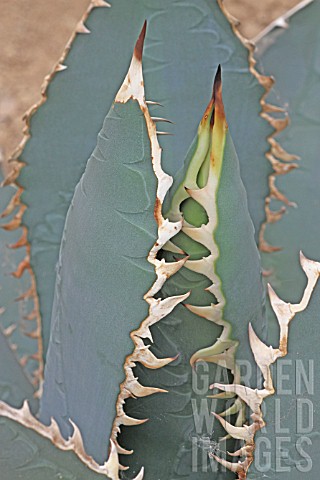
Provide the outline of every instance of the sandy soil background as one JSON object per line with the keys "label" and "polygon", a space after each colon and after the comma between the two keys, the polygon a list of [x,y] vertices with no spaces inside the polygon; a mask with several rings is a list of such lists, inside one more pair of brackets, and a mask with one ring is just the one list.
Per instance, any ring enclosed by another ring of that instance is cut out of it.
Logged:
{"label": "sandy soil background", "polygon": [[[40,87],[44,77],[50,70],[53,64],[58,60],[71,33],[88,4],[88,0],[56,0],[52,1],[36,0],[12,0],[1,2],[0,53],[0,156],[6,159],[19,142],[22,136],[22,116],[28,107],[37,101],[40,95]],[[225,0],[225,4],[229,11],[242,22],[240,29],[243,35],[249,38],[253,37],[273,20],[299,2],[298,0]]]}

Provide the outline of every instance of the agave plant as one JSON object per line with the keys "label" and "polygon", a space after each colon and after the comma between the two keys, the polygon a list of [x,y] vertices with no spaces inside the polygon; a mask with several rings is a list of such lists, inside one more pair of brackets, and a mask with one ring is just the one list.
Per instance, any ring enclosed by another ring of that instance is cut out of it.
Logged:
{"label": "agave plant", "polygon": [[[1,479],[97,478],[151,480],[254,478],[297,478],[303,472],[315,472],[319,445],[317,427],[309,428],[318,381],[311,385],[313,353],[317,351],[317,308],[320,300],[318,230],[314,212],[318,204],[316,88],[318,81],[316,20],[320,2],[303,2],[260,35],[254,45],[244,40],[220,1],[210,0],[157,2],[150,0],[106,2],[92,1],[58,64],[44,82],[41,101],[26,113],[25,138],[12,157],[10,174],[4,179],[0,199],[5,220],[1,234],[2,284],[1,292],[0,447]],[[297,388],[289,394],[281,388],[283,379]],[[275,370],[276,361],[288,354],[288,361]],[[288,340],[289,324],[298,312],[297,320]],[[284,365],[291,369],[288,378],[280,375]],[[297,417],[299,424],[292,434],[289,428]],[[294,76],[288,66],[295,65]]]}

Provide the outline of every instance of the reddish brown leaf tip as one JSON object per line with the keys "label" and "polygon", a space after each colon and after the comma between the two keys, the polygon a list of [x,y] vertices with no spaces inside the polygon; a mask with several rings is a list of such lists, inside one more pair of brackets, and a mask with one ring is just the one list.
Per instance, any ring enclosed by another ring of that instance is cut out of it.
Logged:
{"label": "reddish brown leaf tip", "polygon": [[214,109],[212,113],[211,120],[211,128],[218,119],[226,126],[226,121],[223,102],[222,97],[222,84],[221,65],[219,65],[215,77],[213,87],[213,92],[212,99],[214,103]]}
{"label": "reddish brown leaf tip", "polygon": [[143,47],[144,43],[145,35],[146,33],[147,21],[145,21],[134,49],[134,55],[137,60],[141,62],[142,58]]}
{"label": "reddish brown leaf tip", "polygon": [[221,65],[219,64],[217,69],[214,81],[214,89],[216,88],[220,88],[222,83],[221,74]]}

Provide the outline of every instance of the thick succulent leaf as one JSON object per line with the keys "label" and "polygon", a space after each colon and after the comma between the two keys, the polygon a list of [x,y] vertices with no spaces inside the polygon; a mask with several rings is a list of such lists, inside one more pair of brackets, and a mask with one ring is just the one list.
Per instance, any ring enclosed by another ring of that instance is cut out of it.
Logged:
{"label": "thick succulent leaf", "polygon": [[[171,175],[180,168],[205,106],[211,86],[212,78],[218,64],[222,64],[227,75],[225,80],[226,108],[233,136],[240,160],[242,176],[249,193],[249,208],[257,233],[264,216],[263,199],[267,190],[267,176],[270,168],[263,155],[267,148],[266,139],[272,130],[259,116],[260,100],[264,90],[249,70],[248,51],[233,33],[216,0],[187,0],[171,1],[141,0],[133,2],[118,0],[113,2],[111,8],[94,8],[86,20],[86,27],[91,31],[90,35],[84,34],[83,23],[67,57],[68,47],[61,60],[68,68],[64,72],[61,63],[46,81],[55,76],[47,91],[45,85],[42,106],[31,119],[27,117],[30,127],[31,137],[19,158],[26,164],[18,180],[24,189],[22,200],[29,207],[24,214],[23,222],[28,228],[28,238],[31,245],[31,263],[35,272],[42,316],[45,352],[48,344],[56,265],[66,213],[75,187],[79,180],[92,150],[105,113],[101,105],[110,106],[120,82],[126,71],[131,53],[131,47],[143,22],[147,17],[150,27],[150,35],[146,41],[145,72],[149,99],[160,102],[165,108],[154,106],[154,117],[166,117],[175,124],[158,128],[174,135],[161,137],[161,144],[164,148],[163,167]],[[104,3],[98,0],[91,3],[91,8]]]}
{"label": "thick succulent leaf", "polygon": [[131,353],[133,345],[129,335],[148,314],[148,306],[142,297],[156,279],[153,269],[147,262],[146,254],[156,240],[156,223],[153,216],[153,199],[156,194],[155,178],[152,170],[149,141],[143,117],[137,102],[130,101],[127,105],[117,104],[113,105],[99,134],[97,146],[90,158],[84,174],[77,187],[67,218],[58,267],[56,290],[52,318],[52,330],[47,359],[41,417],[46,422],[53,416],[61,426],[63,434],[70,434],[72,428],[67,419],[72,418],[79,426],[84,436],[84,442],[88,452],[101,461],[105,459],[106,449],[116,411],[116,404],[120,384],[124,379],[123,363],[127,354]]}
{"label": "thick succulent leaf", "polygon": [[38,387],[42,377],[42,366],[41,341],[39,327],[39,319],[35,308],[33,292],[34,291],[33,278],[30,274],[26,261],[26,252],[22,249],[16,248],[23,240],[25,236],[22,228],[16,229],[15,206],[14,200],[19,195],[19,191],[8,186],[0,189],[0,211],[6,213],[6,218],[1,220],[0,227],[0,327],[15,355],[36,387]]}
{"label": "thick succulent leaf", "polygon": [[[290,28],[274,28],[259,41],[256,55],[265,73],[275,75],[276,82],[269,100],[286,107],[290,116],[290,125],[275,137],[285,150],[300,157],[297,168],[283,175],[290,165],[284,153],[275,151],[275,159],[279,164],[279,173],[276,177],[276,187],[291,201],[296,203],[296,208],[287,206],[287,212],[275,223],[267,225],[264,237],[269,244],[282,250],[263,254],[263,265],[269,274],[267,278],[281,298],[294,302],[298,301],[305,284],[305,278],[296,259],[300,248],[308,257],[320,259],[320,225],[318,219],[320,202],[319,185],[319,153],[320,149],[319,132],[319,104],[320,73],[319,64],[320,42],[318,19],[320,14],[320,2],[316,0],[287,20]],[[276,399],[267,402],[265,443],[261,442],[257,454],[261,467],[266,469],[265,473],[269,478],[298,479],[304,471],[309,478],[316,478],[320,466],[318,453],[320,448],[319,437],[320,427],[319,416],[313,414],[313,424],[307,433],[303,433],[299,425],[308,426],[312,413],[319,409],[320,387],[320,377],[317,371],[317,341],[319,334],[320,291],[318,286],[309,308],[297,318],[291,329],[289,344],[289,363],[283,367],[283,373],[290,378],[283,382],[284,393],[280,387]],[[274,345],[278,334],[275,321],[270,317],[269,326],[269,342]],[[283,440],[281,458],[276,459],[276,454],[279,450],[279,437],[284,437],[289,441]],[[281,202],[272,199],[270,206],[273,211],[281,208]],[[300,378],[304,371],[311,383],[312,388]],[[282,374],[278,369],[279,383]],[[251,478],[257,478],[257,470]],[[271,469],[267,466],[270,458]]]}
{"label": "thick succulent leaf", "polygon": [[[234,448],[233,442],[219,441],[223,434],[218,421],[210,413],[223,410],[224,405],[211,398],[209,383],[227,381],[231,371],[239,381],[240,370],[235,364],[235,350],[240,361],[249,361],[254,367],[254,360],[249,346],[248,333],[248,322],[253,322],[260,336],[264,337],[265,317],[264,294],[261,280],[260,259],[254,239],[253,225],[248,211],[246,194],[240,176],[238,159],[226,124],[221,96],[221,82],[219,72],[215,81],[214,96],[206,110],[198,130],[198,134],[187,156],[184,169],[179,175],[184,180],[174,188],[169,214],[169,220],[176,221],[181,217],[180,208],[184,215],[184,230],[172,239],[173,244],[184,249],[189,258],[184,267],[164,284],[161,294],[169,297],[191,290],[186,307],[179,306],[161,322],[151,328],[154,342],[153,352],[163,357],[173,351],[180,354],[176,362],[152,374],[141,366],[135,370],[140,382],[156,385],[168,390],[168,394],[140,399],[129,399],[124,406],[127,415],[140,418],[147,417],[150,421],[136,428],[123,428],[119,443],[126,448],[134,447],[134,453],[121,461],[131,466],[132,473],[138,472],[142,463],[149,478],[170,479],[234,478],[231,473],[222,472],[208,453]],[[203,184],[198,185],[199,179],[198,173],[205,170]],[[178,255],[165,252],[164,257],[170,260]],[[202,216],[206,225],[201,227]],[[197,244],[192,238],[198,238]]]}
{"label": "thick succulent leaf", "polygon": [[81,429],[86,451],[101,463],[106,459],[106,447],[111,436],[114,447],[119,426],[138,424],[145,421],[127,417],[122,410],[122,404],[128,396],[145,396],[162,393],[162,389],[143,387],[133,376],[132,368],[138,360],[153,370],[174,360],[170,358],[157,359],[144,344],[144,339],[150,337],[149,327],[163,318],[180,302],[186,298],[188,294],[162,300],[154,298],[165,281],[182,266],[182,262],[165,263],[156,258],[158,251],[181,227],[181,222],[172,223],[162,218],[163,199],[173,180],[161,169],[161,149],[158,143],[155,124],[150,117],[144,98],[141,58],[145,27],[136,45],[129,71],[105,120],[94,151],[89,159],[86,170],[77,187],[67,217],[59,259],[50,343],[45,373],[44,392],[41,403],[40,419],[48,424],[52,416],[56,419],[65,437],[72,432],[71,418]]}

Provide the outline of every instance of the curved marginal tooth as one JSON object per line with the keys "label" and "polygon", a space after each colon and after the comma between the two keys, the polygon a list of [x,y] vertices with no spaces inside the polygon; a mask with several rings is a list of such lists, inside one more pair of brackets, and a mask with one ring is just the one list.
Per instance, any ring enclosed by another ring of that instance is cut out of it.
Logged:
{"label": "curved marginal tooth", "polygon": [[144,467],[142,467],[139,473],[133,480],[143,480],[144,476]]}
{"label": "curved marginal tooth", "polygon": [[129,468],[129,466],[123,466],[123,465],[119,463],[119,470],[124,471],[128,470]]}
{"label": "curved marginal tooth", "polygon": [[55,69],[56,72],[61,72],[67,69],[68,67],[66,65],[59,63],[58,63]]}
{"label": "curved marginal tooth", "polygon": [[25,229],[22,235],[17,242],[8,245],[8,248],[13,249],[17,249],[21,247],[25,247],[28,243],[26,230]]}
{"label": "curved marginal tooth", "polygon": [[39,326],[36,330],[29,332],[24,332],[25,335],[30,338],[35,339],[40,338],[41,332],[40,328]]}
{"label": "curved marginal tooth", "polygon": [[212,388],[217,388],[224,391],[228,392],[232,392],[239,396],[251,409],[255,413],[260,414],[260,407],[262,402],[265,398],[273,393],[265,390],[252,389],[243,385],[231,384],[230,385],[226,384],[215,383],[209,387]]}
{"label": "curved marginal tooth", "polygon": [[214,412],[213,413],[213,414],[220,422],[223,427],[227,432],[231,436],[236,439],[247,441],[252,441],[256,428],[255,423],[250,426],[236,427],[231,424]]}
{"label": "curved marginal tooth", "polygon": [[225,304],[225,300],[222,294],[221,293],[220,283],[221,282],[217,283],[217,278],[209,287],[205,288],[205,291],[207,291],[213,295],[221,306],[221,309]]}
{"label": "curved marginal tooth", "polygon": [[56,421],[52,416],[51,419],[50,428],[52,436],[52,440],[54,444],[58,442],[61,436],[60,430],[58,425]]}
{"label": "curved marginal tooth", "polygon": [[290,305],[279,298],[269,283],[268,285],[268,292],[272,308],[278,320],[280,327],[282,326],[284,327],[288,326],[289,322],[293,318],[294,314],[290,309]]}
{"label": "curved marginal tooth", "polygon": [[295,163],[291,162],[290,163],[286,165],[278,159],[271,153],[267,152],[266,156],[270,163],[274,171],[275,175],[281,175],[285,173],[287,173],[291,170],[298,167],[299,166]]}
{"label": "curved marginal tooth", "polygon": [[127,426],[133,426],[140,425],[148,421],[148,419],[136,419],[132,417],[130,417],[125,414],[120,417],[119,418],[119,424],[121,424]]}
{"label": "curved marginal tooth", "polygon": [[168,391],[160,388],[148,387],[146,387],[140,384],[137,379],[134,379],[133,381],[128,384],[126,383],[125,387],[136,397],[144,397],[149,396],[156,393],[165,393]]}
{"label": "curved marginal tooth", "polygon": [[175,123],[170,120],[165,118],[159,117],[151,117],[154,122],[164,122],[172,124]]}
{"label": "curved marginal tooth", "polygon": [[288,153],[288,152],[284,150],[278,142],[273,138],[268,140],[271,146],[271,150],[274,156],[275,156],[279,158],[284,161],[292,162],[293,161],[300,160],[300,157],[296,155]]}
{"label": "curved marginal tooth", "polygon": [[6,224],[2,224],[1,227],[1,228],[5,230],[10,231],[17,229],[21,226],[21,218],[20,218],[17,216],[15,216],[11,221]]}
{"label": "curved marginal tooth", "polygon": [[86,455],[84,448],[83,441],[81,434],[81,433],[77,425],[70,419],[69,420],[69,421],[74,429],[71,438],[69,439],[70,445],[74,445],[75,450],[77,451],[79,455],[83,456],[87,456]]}
{"label": "curved marginal tooth", "polygon": [[104,465],[104,467],[108,472],[108,476],[113,480],[118,480],[119,478],[118,474],[119,472],[119,460],[117,450],[115,443],[111,440],[110,441],[110,453],[107,461]]}
{"label": "curved marginal tooth", "polygon": [[276,129],[277,133],[283,130],[288,126],[289,122],[289,117],[287,113],[284,118],[275,118],[267,114],[264,115],[264,116],[275,129]]}
{"label": "curved marginal tooth", "polygon": [[197,242],[200,243],[205,246],[208,250],[212,252],[216,249],[216,246],[213,237],[212,230],[209,225],[205,224],[198,228],[194,227],[184,226],[181,230],[192,239]]}
{"label": "curved marginal tooth", "polygon": [[114,439],[112,440],[116,447],[117,451],[118,454],[125,455],[131,455],[133,452],[133,450],[128,450],[120,446],[118,442]]}
{"label": "curved marginal tooth", "polygon": [[300,259],[300,263],[303,269],[307,276],[308,278],[310,274],[312,275],[319,276],[320,272],[320,262],[314,261],[309,259],[304,255],[302,251],[300,251],[299,254]]}
{"label": "curved marginal tooth", "polygon": [[30,268],[30,264],[29,259],[27,256],[25,259],[21,261],[16,270],[17,271],[12,272],[11,275],[16,278],[20,279],[25,271],[26,270]]}
{"label": "curved marginal tooth", "polygon": [[1,212],[0,218],[4,218],[10,215],[15,209],[15,208],[19,207],[20,203],[20,198],[23,191],[22,187],[21,189],[20,187],[15,194],[12,197],[2,213]]}
{"label": "curved marginal tooth", "polygon": [[308,281],[307,285],[304,292],[303,297],[300,303],[291,305],[291,309],[294,315],[295,313],[303,311],[307,306],[310,300],[311,295],[318,279],[320,274],[320,263],[309,259],[305,257],[303,253],[300,250],[300,262],[303,269],[307,277]]}
{"label": "curved marginal tooth", "polygon": [[147,100],[144,102],[148,105],[155,105],[163,107],[164,106],[160,103],[155,101]]}
{"label": "curved marginal tooth", "polygon": [[249,325],[249,340],[250,346],[254,356],[255,360],[261,371],[265,380],[264,387],[268,389],[273,391],[273,386],[271,372],[269,367],[281,356],[281,352],[279,349],[275,349],[271,346],[268,347],[265,343],[261,341],[254,331],[250,322]]}
{"label": "curved marginal tooth", "polygon": [[76,32],[82,34],[87,34],[91,33],[89,29],[85,26],[84,22],[82,20],[77,24],[76,28]]}
{"label": "curved marginal tooth", "polygon": [[91,0],[91,3],[93,7],[111,7],[111,5],[107,2],[104,0]]}
{"label": "curved marginal tooth", "polygon": [[[23,403],[23,405],[20,410],[22,418],[23,417],[32,417],[32,416],[28,401],[26,399]],[[8,418],[10,418],[9,416]]]}
{"label": "curved marginal tooth", "polygon": [[219,325],[223,325],[224,323],[222,320],[222,311],[221,304],[215,305],[216,304],[212,304],[209,306],[200,307],[198,306],[194,306],[189,304],[185,304],[186,308],[192,312],[193,313],[199,316],[215,323]]}
{"label": "curved marginal tooth", "polygon": [[164,300],[158,299],[150,299],[149,303],[150,305],[150,314],[147,319],[143,322],[145,326],[149,327],[156,323],[160,320],[165,317],[179,304],[188,298],[191,292],[187,292],[186,294],[182,295],[174,296],[163,299]]}
{"label": "curved marginal tooth", "polygon": [[217,456],[213,454],[209,455],[212,456],[215,460],[226,468],[235,473],[244,473],[244,468],[241,462],[237,463],[230,462]]}
{"label": "curved marginal tooth", "polygon": [[278,357],[279,351],[278,349],[275,349],[271,346],[268,347],[264,342],[262,342],[256,334],[253,328],[251,323],[249,323],[249,339],[250,345],[256,361],[259,367],[268,366],[275,362]]}
{"label": "curved marginal tooth", "polygon": [[152,369],[157,369],[166,366],[177,358],[176,356],[174,357],[169,358],[159,359],[149,350],[149,346],[144,347],[146,348],[142,348],[136,349],[132,357],[132,361],[135,362],[139,362],[146,367]]}
{"label": "curved marginal tooth", "polygon": [[169,132],[161,131],[157,131],[156,134],[159,135],[167,135],[172,136],[173,134]]}

